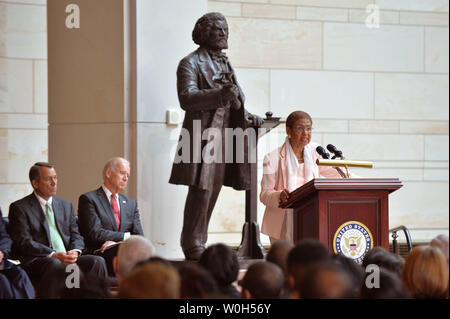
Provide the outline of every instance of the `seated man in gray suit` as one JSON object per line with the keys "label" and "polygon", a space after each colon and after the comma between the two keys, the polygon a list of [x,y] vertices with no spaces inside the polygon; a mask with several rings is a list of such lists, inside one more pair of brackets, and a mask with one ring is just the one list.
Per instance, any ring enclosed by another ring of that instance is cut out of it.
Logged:
{"label": "seated man in gray suit", "polygon": [[117,253],[118,246],[117,243],[127,239],[132,235],[139,235],[143,236],[143,232],[140,220],[139,212],[136,201],[120,194],[126,187],[130,173],[130,163],[125,159],[118,157],[109,160],[104,167],[103,172],[103,185],[96,190],[81,195],[79,199],[78,212],[80,230],[86,241],[88,251],[98,253],[105,258],[109,275],[114,277],[113,260]]}
{"label": "seated man in gray suit", "polygon": [[50,163],[41,162],[33,165],[29,172],[29,177],[34,190],[33,193],[11,204],[9,210],[9,231],[13,241],[13,246],[12,250],[15,257],[19,259],[23,268],[27,272],[33,283],[37,284],[44,273],[61,264],[72,264],[76,263],[83,272],[102,277],[106,277],[107,271],[104,259],[98,256],[82,255],[84,248],[84,240],[79,232],[77,222],[73,212],[73,207],[72,203],[54,196],[57,191],[57,176],[54,168]]}

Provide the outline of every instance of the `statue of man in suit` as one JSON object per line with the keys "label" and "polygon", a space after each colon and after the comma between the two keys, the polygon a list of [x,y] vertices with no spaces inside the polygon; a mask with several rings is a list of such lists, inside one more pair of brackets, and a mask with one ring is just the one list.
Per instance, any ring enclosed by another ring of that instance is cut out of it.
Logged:
{"label": "statue of man in suit", "polygon": [[[228,49],[228,26],[225,17],[219,13],[207,13],[197,21],[192,34],[193,40],[200,47],[180,61],[177,71],[177,90],[181,108],[186,111],[182,130],[189,132],[190,150],[183,149],[184,142],[181,135],[177,156],[182,152],[187,152],[181,161],[175,158],[169,183],[187,185],[189,189],[185,205],[183,227],[180,243],[187,260],[198,260],[205,248],[209,221],[222,185],[232,187],[237,190],[250,190],[250,168],[247,156],[248,152],[248,139],[239,150],[232,138],[227,140],[226,129],[241,129],[245,132],[250,126],[259,127],[263,122],[261,117],[251,114],[244,109],[245,97],[237,81],[232,65],[222,50]],[[200,158],[199,154],[205,154],[210,138],[204,139],[206,133],[212,129],[221,134],[214,134],[213,139],[222,139],[214,142],[215,146],[219,145],[222,149],[214,149],[214,161],[205,161],[204,157]],[[225,150],[230,146],[236,156],[231,160],[225,160]],[[243,154],[244,162],[234,159]],[[200,136],[201,142],[200,148],[195,146]]]}

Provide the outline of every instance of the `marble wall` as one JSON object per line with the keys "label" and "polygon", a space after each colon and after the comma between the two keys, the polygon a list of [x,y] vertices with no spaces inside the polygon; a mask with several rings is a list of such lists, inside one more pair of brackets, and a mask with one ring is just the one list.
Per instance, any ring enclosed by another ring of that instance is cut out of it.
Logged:
{"label": "marble wall", "polygon": [[0,207],[4,216],[7,216],[9,204],[32,191],[28,178],[28,170],[33,162],[48,160],[47,105],[47,43],[46,0],[1,0],[0,5],[0,164]]}

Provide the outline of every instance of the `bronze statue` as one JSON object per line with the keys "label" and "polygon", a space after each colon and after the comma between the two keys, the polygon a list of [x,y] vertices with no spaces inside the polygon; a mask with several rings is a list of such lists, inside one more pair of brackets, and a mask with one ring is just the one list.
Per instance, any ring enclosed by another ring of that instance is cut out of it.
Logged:
{"label": "bronze statue", "polygon": [[[232,187],[237,190],[250,190],[250,165],[247,157],[248,147],[247,139],[242,149],[237,149],[234,141],[226,138],[225,129],[240,129],[245,130],[250,127],[260,127],[264,121],[261,117],[251,114],[244,109],[244,95],[236,79],[232,65],[222,50],[228,48],[228,26],[225,17],[219,13],[207,13],[198,20],[192,33],[193,41],[199,45],[198,49],[181,60],[177,70],[177,88],[179,101],[182,109],[186,111],[182,130],[189,133],[189,150],[183,149],[181,135],[176,156],[181,156],[180,151],[187,152],[188,160],[184,156],[182,161],[175,160],[173,166],[169,183],[187,185],[189,189],[185,205],[183,227],[180,243],[186,258],[192,260],[198,260],[205,248],[209,221],[222,185]],[[234,151],[244,153],[245,162],[240,162],[235,160],[227,161],[221,156],[222,160],[210,162],[196,155],[204,153],[211,139],[203,137],[210,130],[222,133],[213,137],[222,139],[218,145],[223,149],[214,149],[213,152],[220,157],[228,144]],[[195,146],[196,140],[201,135],[201,145]]]}

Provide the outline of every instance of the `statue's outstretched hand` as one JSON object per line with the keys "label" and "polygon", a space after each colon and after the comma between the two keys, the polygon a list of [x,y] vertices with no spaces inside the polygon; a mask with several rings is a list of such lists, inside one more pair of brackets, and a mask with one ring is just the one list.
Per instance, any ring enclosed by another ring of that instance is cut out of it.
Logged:
{"label": "statue's outstretched hand", "polygon": [[264,123],[264,119],[261,117],[255,114],[252,114],[248,113],[247,117],[247,121],[249,125],[251,125],[255,127],[259,127]]}

